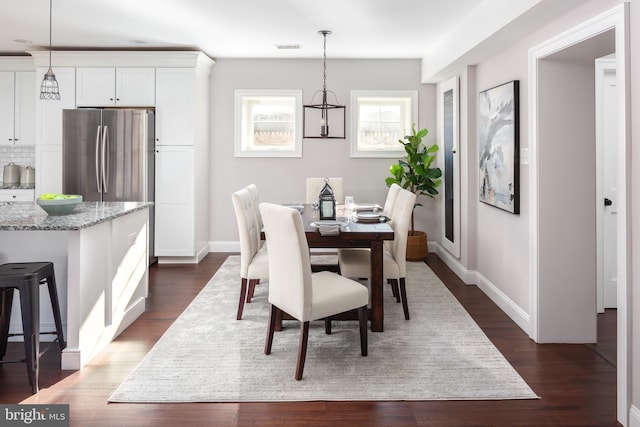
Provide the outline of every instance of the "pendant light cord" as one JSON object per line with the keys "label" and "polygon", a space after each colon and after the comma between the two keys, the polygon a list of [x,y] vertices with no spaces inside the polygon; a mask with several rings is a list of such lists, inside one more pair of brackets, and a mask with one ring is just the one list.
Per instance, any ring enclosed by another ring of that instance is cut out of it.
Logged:
{"label": "pendant light cord", "polygon": [[52,52],[51,54],[52,48],[52,0],[50,0],[50,13],[49,40],[49,71],[51,71],[51,64]]}
{"label": "pendant light cord", "polygon": [[327,34],[325,31],[323,34],[324,41],[323,46],[323,91],[327,92],[326,91],[326,40]]}

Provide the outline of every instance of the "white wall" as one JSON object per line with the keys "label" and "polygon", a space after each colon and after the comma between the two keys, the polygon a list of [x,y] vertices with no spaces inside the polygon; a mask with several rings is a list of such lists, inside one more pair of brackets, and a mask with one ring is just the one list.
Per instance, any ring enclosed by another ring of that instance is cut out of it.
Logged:
{"label": "white wall", "polygon": [[[262,201],[287,202],[304,199],[305,186],[304,178],[308,176],[343,176],[345,194],[354,195],[356,201],[384,203],[387,190],[384,180],[389,174],[389,166],[398,159],[350,159],[349,115],[352,109],[349,103],[351,90],[419,90],[419,127],[426,127],[430,131],[425,143],[431,144],[436,141],[435,85],[420,84],[420,60],[327,60],[327,87],[336,93],[339,102],[347,106],[346,139],[308,139],[303,141],[303,158],[234,158],[234,89],[303,89],[303,102],[310,102],[313,93],[322,88],[322,60],[220,59],[213,68],[211,80],[211,126],[210,169],[211,189],[210,240],[212,250],[231,250],[230,242],[238,242],[238,236],[230,197],[231,193],[250,183],[258,185]],[[424,199],[425,206],[416,209],[416,228],[426,231],[432,240],[440,235],[438,201]]]}

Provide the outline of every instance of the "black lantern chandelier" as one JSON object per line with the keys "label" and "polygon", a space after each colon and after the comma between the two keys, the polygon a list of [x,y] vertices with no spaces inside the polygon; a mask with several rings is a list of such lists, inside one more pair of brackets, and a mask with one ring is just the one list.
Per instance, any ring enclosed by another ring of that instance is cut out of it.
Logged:
{"label": "black lantern chandelier", "polygon": [[51,38],[52,30],[52,0],[50,0],[50,11],[49,18],[50,16],[49,31],[49,66],[48,70],[44,76],[43,80],[41,84],[40,93],[40,99],[45,100],[60,100],[60,96],[58,83],[56,79],[55,75],[52,70],[51,66],[52,36]]}
{"label": "black lantern chandelier", "polygon": [[[345,139],[345,132],[346,110],[344,105],[339,105],[337,98],[334,92],[327,90],[326,81],[326,37],[332,33],[330,30],[322,30],[317,33],[323,36],[323,89],[314,93],[310,104],[304,105],[303,116],[304,129],[303,130],[303,138],[318,138],[327,139],[332,138],[341,139]],[[330,134],[330,118],[333,125],[334,120],[340,120],[340,115],[342,123],[340,130],[339,122],[337,127],[341,134]],[[334,104],[328,103],[328,94],[332,95],[334,100]],[[321,94],[321,103],[317,103],[316,98],[317,94]],[[319,134],[311,130],[306,130],[309,128],[319,130]],[[309,121],[315,124],[307,126]]]}

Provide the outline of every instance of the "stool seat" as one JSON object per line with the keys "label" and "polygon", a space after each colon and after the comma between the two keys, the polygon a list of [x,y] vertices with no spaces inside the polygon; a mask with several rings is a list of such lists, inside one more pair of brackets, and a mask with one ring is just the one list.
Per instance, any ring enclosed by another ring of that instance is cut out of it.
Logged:
{"label": "stool seat", "polygon": [[[40,348],[40,334],[55,334],[61,350],[67,346],[64,339],[53,262],[30,262],[28,263],[9,263],[0,265],[0,361],[5,357],[9,337],[20,335],[24,336],[25,358],[29,382],[33,393],[38,393],[38,383]],[[40,332],[40,306],[39,287],[42,283],[47,285],[56,328],[55,332]],[[9,334],[9,330],[14,290],[19,290],[23,332],[23,334]]]}

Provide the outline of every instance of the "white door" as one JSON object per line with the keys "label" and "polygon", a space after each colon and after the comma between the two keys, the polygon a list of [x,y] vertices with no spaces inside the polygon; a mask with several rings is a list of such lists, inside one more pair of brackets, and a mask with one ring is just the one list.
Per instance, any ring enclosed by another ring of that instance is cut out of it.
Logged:
{"label": "white door", "polygon": [[618,137],[617,126],[618,119],[617,110],[617,96],[615,59],[598,59],[596,63],[597,95],[597,104],[596,113],[598,148],[597,163],[597,189],[598,246],[597,250],[598,256],[598,312],[603,312],[605,308],[617,308],[617,302],[617,163],[617,141]]}

